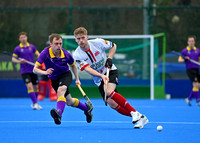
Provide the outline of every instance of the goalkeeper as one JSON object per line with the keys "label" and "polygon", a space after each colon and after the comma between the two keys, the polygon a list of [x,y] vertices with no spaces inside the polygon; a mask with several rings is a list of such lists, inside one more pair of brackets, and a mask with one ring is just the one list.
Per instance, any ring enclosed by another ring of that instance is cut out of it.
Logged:
{"label": "goalkeeper", "polygon": [[[116,86],[118,83],[118,72],[116,66],[112,63],[112,59],[115,53],[116,49],[116,44],[112,43],[112,42],[101,39],[98,39],[88,40],[87,30],[83,27],[78,27],[74,32],[75,40],[79,46],[78,47],[75,51],[73,56],[76,62],[77,66],[78,67],[79,67],[81,71],[85,70],[86,71],[93,76],[94,83],[99,87],[99,91],[103,98],[104,98],[105,93],[104,92],[104,82],[105,84],[107,79],[109,81],[107,91],[107,102],[111,108],[115,110],[121,114],[132,117],[132,123],[138,123],[133,127],[138,128],[143,128],[144,125],[148,123],[148,119],[137,111],[129,104],[125,98],[116,91]],[[105,75],[106,73],[106,68],[107,66],[110,70],[109,78]],[[106,56],[105,50],[109,50],[109,52],[108,59]]]}

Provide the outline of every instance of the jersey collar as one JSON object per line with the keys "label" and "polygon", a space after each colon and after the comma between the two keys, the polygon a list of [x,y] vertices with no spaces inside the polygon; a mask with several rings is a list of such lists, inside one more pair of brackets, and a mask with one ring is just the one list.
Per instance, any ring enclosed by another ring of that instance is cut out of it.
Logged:
{"label": "jersey collar", "polygon": [[[188,51],[189,51],[193,50],[188,46],[186,47]],[[194,45],[193,49],[196,50],[197,49]]]}
{"label": "jersey collar", "polygon": [[[51,58],[55,58],[55,55],[53,54],[52,47],[49,48],[49,53]],[[63,50],[61,48],[61,58],[64,58],[65,56]]]}
{"label": "jersey collar", "polygon": [[89,52],[90,51],[90,47],[87,51],[86,49],[85,52]]}
{"label": "jersey collar", "polygon": [[[22,49],[24,47],[23,44],[21,42],[19,45]],[[30,45],[27,41],[27,45],[25,47],[29,47]]]}

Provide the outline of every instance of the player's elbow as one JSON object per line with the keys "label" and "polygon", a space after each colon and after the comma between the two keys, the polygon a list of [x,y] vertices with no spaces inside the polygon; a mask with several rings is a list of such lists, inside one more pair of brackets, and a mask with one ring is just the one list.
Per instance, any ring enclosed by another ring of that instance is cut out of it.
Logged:
{"label": "player's elbow", "polygon": [[117,46],[114,42],[113,45],[112,50],[113,48],[116,52]]}
{"label": "player's elbow", "polygon": [[35,73],[36,75],[35,68],[33,68],[33,69],[33,73]]}

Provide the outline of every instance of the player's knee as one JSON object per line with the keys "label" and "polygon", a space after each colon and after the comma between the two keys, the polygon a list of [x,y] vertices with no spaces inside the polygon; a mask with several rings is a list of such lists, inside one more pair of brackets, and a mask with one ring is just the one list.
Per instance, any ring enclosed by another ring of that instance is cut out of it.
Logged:
{"label": "player's knee", "polygon": [[33,86],[32,83],[27,83],[29,84],[26,84],[28,90],[33,90]]}
{"label": "player's knee", "polygon": [[67,89],[67,87],[63,85],[64,86],[60,86],[57,91],[58,93],[58,94],[62,95],[63,93],[64,95]]}
{"label": "player's knee", "polygon": [[33,87],[27,87],[28,91],[33,90]]}
{"label": "player's knee", "polygon": [[193,86],[193,88],[199,88],[199,84],[198,83],[194,83]]}

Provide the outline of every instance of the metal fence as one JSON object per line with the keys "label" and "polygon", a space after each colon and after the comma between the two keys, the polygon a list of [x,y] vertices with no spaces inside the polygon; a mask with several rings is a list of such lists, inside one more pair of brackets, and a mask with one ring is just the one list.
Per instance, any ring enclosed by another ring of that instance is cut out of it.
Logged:
{"label": "metal fence", "polygon": [[151,7],[112,7],[108,8],[100,7],[86,7],[82,8],[78,7],[54,8],[0,8],[0,51],[8,51],[12,52],[18,43],[18,32],[24,31],[28,33],[29,37],[29,42],[35,44],[40,52],[45,46],[48,39],[48,35],[52,33],[63,33],[67,35],[73,34],[74,29],[80,26],[83,26],[87,28],[90,35],[131,35],[138,34],[140,35],[144,33],[144,11],[148,12],[147,13],[147,23],[149,34],[153,34],[163,32],[166,34],[167,42],[167,52],[170,52],[171,50],[175,50],[179,51],[186,46],[187,42],[187,35],[197,35],[197,46],[199,46],[200,38],[200,32],[199,28],[200,22],[199,18],[200,16],[200,6],[159,7],[149,6]]}

